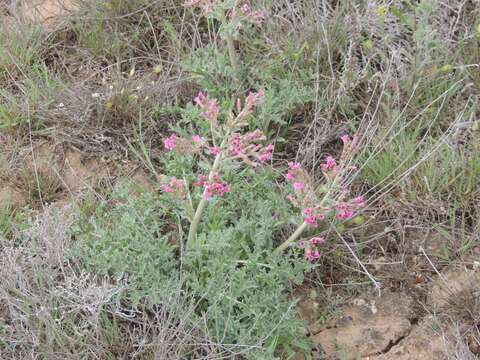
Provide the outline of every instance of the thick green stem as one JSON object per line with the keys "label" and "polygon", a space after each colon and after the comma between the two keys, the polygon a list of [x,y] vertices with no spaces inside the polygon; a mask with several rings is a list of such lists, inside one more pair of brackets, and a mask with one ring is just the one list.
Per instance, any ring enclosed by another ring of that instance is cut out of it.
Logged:
{"label": "thick green stem", "polygon": [[[195,240],[198,226],[200,222],[203,211],[207,203],[207,199],[203,195],[195,212],[194,217],[190,225],[188,238],[187,243],[187,250]],[[220,152],[216,157],[208,178],[209,182],[213,181],[214,174],[216,173],[219,167],[221,162],[221,158],[222,154]]]}
{"label": "thick green stem", "polygon": [[304,222],[303,222],[289,238],[278,247],[274,250],[274,254],[278,254],[285,250],[288,247],[298,239],[308,226],[308,223]]}

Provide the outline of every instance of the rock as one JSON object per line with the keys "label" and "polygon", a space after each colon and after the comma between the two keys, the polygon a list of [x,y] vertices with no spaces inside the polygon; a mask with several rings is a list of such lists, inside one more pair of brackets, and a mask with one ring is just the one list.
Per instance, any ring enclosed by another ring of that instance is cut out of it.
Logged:
{"label": "rock", "polygon": [[373,298],[369,301],[356,299],[355,305],[344,306],[341,310],[342,316],[331,321],[323,326],[321,330],[312,337],[313,342],[323,350],[327,357],[333,359],[337,356],[343,359],[355,359],[362,357],[374,356],[382,353],[408,335],[412,327],[409,319],[413,317],[413,301],[408,295],[393,293],[385,293],[381,298]]}
{"label": "rock", "polygon": [[56,23],[60,21],[67,15],[78,8],[78,4],[72,0],[29,0],[27,1],[21,1],[17,7],[18,15],[30,21],[36,21],[42,23],[47,28],[49,28]]}
{"label": "rock", "polygon": [[442,360],[447,359],[447,343],[441,335],[436,333],[433,329],[435,326],[433,319],[425,319],[417,326],[413,327],[411,332],[408,337],[392,347],[388,352],[381,354],[369,358],[369,360]]}

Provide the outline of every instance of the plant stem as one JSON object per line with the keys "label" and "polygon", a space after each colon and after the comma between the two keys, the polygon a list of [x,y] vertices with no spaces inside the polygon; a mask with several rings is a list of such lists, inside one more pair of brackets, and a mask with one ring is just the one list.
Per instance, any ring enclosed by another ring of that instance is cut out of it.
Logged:
{"label": "plant stem", "polygon": [[[308,225],[309,224],[304,221],[295,231],[289,238],[273,251],[273,254],[276,255],[282,252],[283,251],[300,237],[300,236],[305,230],[308,226]],[[320,202],[319,207],[322,207],[330,196],[331,192],[332,194],[332,189],[334,189],[338,181],[339,176],[337,176],[330,185],[325,195]]]}
{"label": "plant stem", "polygon": [[[230,63],[234,70],[236,80],[238,80],[239,66],[239,64],[237,58],[237,54],[235,48],[234,41],[232,35],[227,31],[224,36],[227,46],[228,53],[229,55]],[[222,13],[220,20],[223,26],[227,26],[226,25],[228,21],[225,13]]]}
{"label": "plant stem", "polygon": [[[193,219],[190,225],[188,238],[187,243],[187,250],[194,240],[195,240],[198,226],[200,222],[203,211],[207,203],[207,199],[203,196],[199,203],[197,208]],[[211,182],[220,165],[222,153],[221,153],[216,156],[213,165],[208,177],[208,181]]]}
{"label": "plant stem", "polygon": [[239,72],[239,65],[238,63],[236,51],[234,45],[234,41],[231,35],[227,34],[225,37],[230,60],[230,62],[233,68],[235,73],[235,77],[237,77]]}
{"label": "plant stem", "polygon": [[274,250],[274,254],[277,254],[282,252],[283,251],[294,242],[295,242],[308,226],[308,223],[304,222],[303,222],[289,238],[278,247]]}

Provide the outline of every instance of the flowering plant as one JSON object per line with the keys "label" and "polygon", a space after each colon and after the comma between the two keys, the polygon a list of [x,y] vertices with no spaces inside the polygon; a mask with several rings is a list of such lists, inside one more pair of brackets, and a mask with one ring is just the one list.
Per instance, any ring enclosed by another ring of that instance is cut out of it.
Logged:
{"label": "flowering plant", "polygon": [[[203,189],[201,198],[194,212],[189,231],[187,246],[191,246],[195,240],[198,226],[208,201],[215,197],[222,197],[230,192],[230,185],[222,179],[222,169],[226,162],[238,166],[246,165],[255,168],[271,160],[274,148],[274,144],[267,144],[265,135],[259,129],[249,132],[241,132],[247,124],[247,119],[253,112],[255,107],[261,104],[264,99],[264,91],[249,92],[243,103],[238,98],[235,109],[231,109],[223,122],[219,120],[221,113],[218,101],[201,92],[195,97],[194,102],[200,110],[202,119],[209,124],[211,138],[207,139],[197,134],[189,138],[181,137],[175,133],[164,139],[164,149],[169,152],[175,151],[196,154],[210,160],[208,174],[199,174],[196,181],[191,184],[193,188],[197,187]],[[185,182],[172,177],[168,182],[160,186],[162,191],[182,200],[192,199],[189,188]]]}
{"label": "flowering plant", "polygon": [[[274,145],[269,143],[261,130],[243,131],[247,125],[247,118],[253,114],[255,108],[264,102],[264,91],[248,93],[243,102],[238,99],[234,108],[229,110],[226,116],[223,116],[218,100],[210,98],[207,94],[201,92],[194,98],[194,102],[199,110],[202,121],[206,123],[210,129],[208,138],[197,134],[183,137],[174,132],[164,139],[164,147],[167,152],[189,153],[206,160],[208,164],[206,173],[199,173],[191,184],[173,177],[161,184],[160,189],[168,195],[185,202],[189,201],[192,215],[187,243],[187,249],[195,243],[197,231],[204,209],[212,199],[226,196],[231,190],[230,184],[222,178],[224,169],[227,165],[231,166],[256,168],[265,164],[273,158]],[[356,211],[365,205],[363,196],[350,197],[345,181],[353,167],[350,162],[358,147],[358,137],[341,136],[343,143],[343,151],[338,161],[329,155],[320,166],[326,183],[316,189],[312,180],[300,163],[289,162],[285,179],[292,192],[287,196],[290,203],[302,213],[303,221],[289,238],[273,252],[279,253],[295,244],[306,229],[316,229],[320,222],[328,220],[339,221],[351,219]],[[302,240],[296,246],[304,250],[305,258],[312,262],[319,259],[320,255],[319,246],[325,243],[324,237],[315,236],[308,241]],[[195,188],[201,188],[198,204],[194,207]]]}
{"label": "flowering plant", "polygon": [[[307,173],[299,163],[288,162],[288,170],[285,176],[286,181],[290,183],[293,191],[288,197],[294,206],[302,210],[303,214],[303,221],[291,236],[274,251],[278,253],[293,245],[307,228],[316,228],[319,222],[331,218],[338,220],[347,220],[352,218],[357,210],[366,205],[363,196],[349,198],[349,190],[345,184],[345,178],[354,167],[349,164],[358,147],[358,137],[345,135],[341,137],[343,144],[343,150],[338,163],[332,156],[327,156],[321,165],[321,169],[326,183],[316,192]],[[315,237],[311,239],[307,247],[304,241],[299,242],[299,247],[305,249],[305,257],[311,261],[317,260],[320,256],[317,245],[324,243],[324,239]]]}

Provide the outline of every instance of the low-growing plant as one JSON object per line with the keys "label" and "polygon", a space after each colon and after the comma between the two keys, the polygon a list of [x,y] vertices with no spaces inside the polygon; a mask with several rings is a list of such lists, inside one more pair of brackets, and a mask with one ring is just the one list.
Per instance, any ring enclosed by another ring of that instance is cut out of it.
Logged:
{"label": "low-growing plant", "polygon": [[[255,107],[264,102],[264,91],[248,94],[243,105],[238,99],[234,109],[225,110],[226,120],[220,121],[221,110],[217,100],[211,99],[201,92],[194,100],[201,111],[199,127],[205,129],[209,136],[208,138],[197,134],[181,137],[174,132],[164,140],[164,146],[167,151],[188,155],[181,159],[191,166],[195,163],[195,157],[199,159],[199,166],[206,174],[199,174],[196,181],[189,182],[185,179],[179,179],[174,176],[161,185],[161,189],[181,202],[187,211],[186,216],[190,221],[187,244],[187,249],[194,246],[200,221],[205,208],[212,197],[222,197],[230,192],[230,185],[222,179],[222,171],[233,169],[239,170],[246,167],[257,168],[271,160],[274,149],[274,144],[265,144],[266,138],[260,129],[244,133],[240,132],[249,124],[246,119],[252,115]],[[364,200],[361,196],[351,200],[347,199],[349,192],[346,183],[354,167],[351,162],[358,146],[358,138],[346,135],[341,137],[345,146],[339,162],[329,155],[321,166],[325,181],[318,189],[300,163],[289,163],[289,168],[285,177],[287,181],[292,183],[294,194],[289,196],[289,200],[304,213],[304,220],[290,237],[274,251],[279,253],[292,245],[309,226],[316,227],[318,222],[332,216],[338,220],[350,219],[356,210],[364,205]],[[197,204],[193,203],[198,192],[192,192],[189,186],[202,188],[201,197]],[[191,178],[191,174],[185,174],[181,176]],[[208,160],[209,155],[212,159]]]}
{"label": "low-growing plant", "polygon": [[[163,142],[166,152],[162,162],[167,175],[161,176],[160,195],[146,194],[134,199],[128,192],[116,196],[118,204],[93,216],[86,231],[79,231],[78,238],[84,238],[77,253],[88,264],[102,273],[117,278],[126,278],[132,289],[132,297],[136,301],[146,298],[153,303],[161,301],[161,296],[182,279],[184,289],[196,297],[195,316],[206,315],[210,335],[217,341],[228,345],[232,353],[242,352],[248,358],[274,358],[279,351],[289,353],[297,347],[307,348],[307,343],[303,335],[304,327],[296,315],[295,301],[286,299],[292,284],[301,284],[304,274],[320,257],[320,248],[326,240],[322,233],[328,226],[351,219],[356,211],[364,205],[363,197],[349,198],[348,181],[354,168],[352,160],[359,145],[357,137],[343,136],[344,150],[338,162],[330,155],[322,165],[325,182],[318,186],[298,163],[289,163],[287,174],[281,178],[269,165],[275,148],[259,129],[248,131],[249,120],[265,100],[263,91],[247,94],[245,101],[237,100],[233,107],[221,107],[218,101],[201,92],[195,99],[196,107],[188,109],[191,122],[182,121],[186,128],[177,127]],[[301,236],[308,231],[306,239]]]}
{"label": "low-growing plant", "polygon": [[[275,211],[277,204],[287,205],[284,199],[273,190],[269,181],[272,177],[272,173],[261,175],[251,192],[244,191],[245,177],[232,184],[232,192],[238,192],[238,203],[246,207],[240,216],[237,209],[226,209],[226,213],[213,209],[205,212],[209,227],[198,234],[198,240],[203,246],[193,254],[184,253],[181,238],[183,222],[178,215],[184,210],[172,203],[170,196],[147,193],[133,199],[128,188],[121,188],[111,196],[116,201],[113,206],[106,204],[98,206],[95,214],[83,216],[76,226],[75,235],[80,242],[71,253],[72,258],[81,261],[90,270],[128,284],[127,298],[136,306],[143,304],[152,311],[180,286],[180,293],[188,294],[195,305],[188,317],[191,324],[205,324],[212,341],[220,343],[229,354],[241,354],[249,358],[273,358],[279,346],[283,346],[285,351],[291,351],[293,346],[308,348],[304,336],[304,324],[297,318],[295,302],[287,299],[287,290],[293,282],[300,284],[303,278],[303,272],[311,266],[304,262],[293,262],[287,257],[266,263],[265,239],[272,238],[275,233],[282,229],[277,220],[288,219],[290,214],[287,210],[277,216],[281,219],[259,223],[257,216],[261,214],[265,219],[272,218],[259,210]],[[251,203],[253,193],[265,196]]]}

